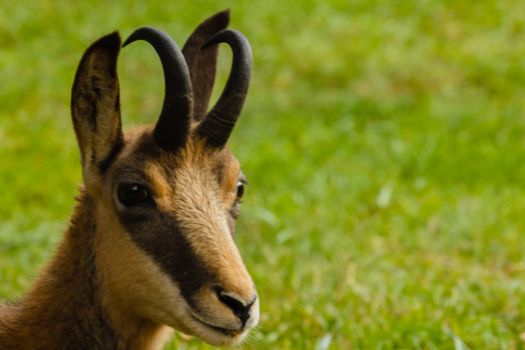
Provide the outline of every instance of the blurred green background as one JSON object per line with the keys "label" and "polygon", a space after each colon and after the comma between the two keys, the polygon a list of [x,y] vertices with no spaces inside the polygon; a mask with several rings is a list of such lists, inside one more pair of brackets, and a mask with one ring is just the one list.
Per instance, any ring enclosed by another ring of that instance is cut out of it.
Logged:
{"label": "blurred green background", "polygon": [[[180,45],[199,21],[225,7],[232,8],[232,27],[243,31],[252,43],[255,59],[254,78],[245,110],[229,144],[240,160],[250,183],[239,224],[238,244],[259,289],[262,311],[261,323],[241,349],[525,349],[525,211],[525,3],[521,1],[376,1],[372,0],[230,1],[141,1],[133,2],[0,0],[0,297],[11,299],[22,295],[52,252],[65,228],[81,178],[78,153],[69,115],[69,95],[74,73],[82,53],[95,39],[117,28],[125,37],[138,26],[152,25],[168,31]],[[146,44],[123,50],[119,63],[124,125],[154,122],[161,105],[163,89],[159,60]],[[210,349],[198,339],[186,341],[176,336],[167,349]],[[228,49],[222,49],[219,92],[229,70]]]}

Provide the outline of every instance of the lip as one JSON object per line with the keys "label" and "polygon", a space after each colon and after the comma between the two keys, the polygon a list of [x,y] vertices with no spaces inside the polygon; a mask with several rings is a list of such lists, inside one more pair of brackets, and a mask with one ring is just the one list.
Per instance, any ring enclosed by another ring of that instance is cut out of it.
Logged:
{"label": "lip", "polygon": [[204,321],[195,315],[194,314],[191,310],[188,310],[188,312],[192,318],[194,320],[200,324],[216,332],[218,332],[224,335],[232,338],[242,333],[243,333],[244,329],[243,328],[239,329],[235,329],[220,327],[210,324]]}

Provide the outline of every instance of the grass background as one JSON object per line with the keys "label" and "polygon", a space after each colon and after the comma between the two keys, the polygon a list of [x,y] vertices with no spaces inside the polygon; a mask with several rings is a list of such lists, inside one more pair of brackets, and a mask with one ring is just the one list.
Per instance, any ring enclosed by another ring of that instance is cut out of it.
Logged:
{"label": "grass background", "polygon": [[[0,298],[16,298],[27,288],[59,240],[73,206],[76,189],[81,180],[78,154],[68,112],[70,87],[81,54],[96,38],[118,28],[125,37],[139,25],[154,25],[170,33],[180,45],[198,22],[220,9],[232,7],[232,27],[243,31],[252,43],[255,57],[254,77],[247,105],[230,142],[250,181],[239,225],[238,243],[260,292],[263,319],[242,349],[524,349],[525,322],[525,192],[525,4],[521,1],[381,1],[377,0],[273,1],[164,1],[134,2],[0,1],[0,249]],[[123,51],[119,64],[125,125],[153,122],[160,108],[163,88],[159,61],[148,47],[139,45]],[[175,338],[167,349],[209,349],[201,341]],[[221,82],[227,74],[228,50],[223,49]]]}

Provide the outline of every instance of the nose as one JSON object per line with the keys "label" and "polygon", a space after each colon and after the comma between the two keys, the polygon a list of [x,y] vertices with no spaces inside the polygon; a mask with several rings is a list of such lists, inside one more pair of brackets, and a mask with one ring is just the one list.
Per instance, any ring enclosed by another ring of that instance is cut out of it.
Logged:
{"label": "nose", "polygon": [[221,289],[216,290],[219,300],[231,309],[234,314],[241,320],[243,329],[251,315],[251,309],[257,298],[257,295],[253,295],[248,301],[244,301],[237,296],[227,292]]}

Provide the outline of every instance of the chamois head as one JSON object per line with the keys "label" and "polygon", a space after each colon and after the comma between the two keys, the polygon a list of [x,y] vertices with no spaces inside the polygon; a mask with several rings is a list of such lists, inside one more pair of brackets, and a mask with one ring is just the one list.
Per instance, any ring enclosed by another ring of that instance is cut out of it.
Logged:
{"label": "chamois head", "polygon": [[[181,51],[168,35],[153,28],[139,28],[127,40],[123,46],[142,39],[153,46],[161,60],[165,81],[165,98],[160,116],[154,127],[143,127],[123,134],[119,104],[119,85],[116,68],[121,42],[117,32],[103,37],[89,47],[79,64],[72,92],[72,118],[80,149],[86,197],[95,208],[97,240],[96,263],[101,276],[104,303],[124,310],[130,316],[166,325],[197,336],[214,345],[225,345],[239,342],[258,321],[259,309],[256,291],[233,240],[236,220],[246,181],[235,158],[225,146],[242,108],[249,84],[251,65],[251,48],[241,32],[226,29],[230,14],[226,10],[204,21],[192,34]],[[208,104],[215,77],[218,43],[227,43],[233,51],[232,67],[225,89],[214,107],[207,113]]]}

